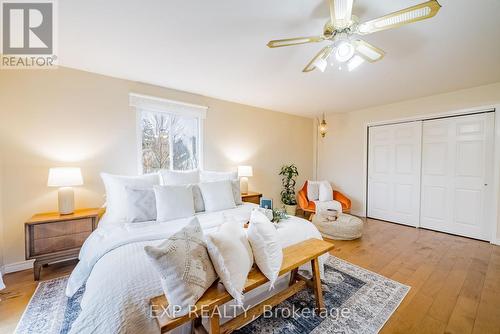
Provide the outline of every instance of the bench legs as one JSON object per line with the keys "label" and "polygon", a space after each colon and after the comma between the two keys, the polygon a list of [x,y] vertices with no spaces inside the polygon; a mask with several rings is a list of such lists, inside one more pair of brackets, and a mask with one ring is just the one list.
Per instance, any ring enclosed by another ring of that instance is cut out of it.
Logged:
{"label": "bench legs", "polygon": [[322,289],[320,277],[320,273],[319,262],[318,258],[314,258],[311,262],[313,277],[312,277],[314,293],[315,293],[316,303],[317,312],[320,312],[325,307],[324,304]]}
{"label": "bench legs", "polygon": [[297,279],[298,269],[298,268],[294,269],[293,269],[290,274],[289,286],[290,286],[295,283]]}
{"label": "bench legs", "polygon": [[214,311],[209,320],[210,322],[209,327],[210,325],[210,329],[209,334],[219,334],[220,332],[220,318],[218,313]]}
{"label": "bench legs", "polygon": [[[307,285],[312,285],[316,301],[316,312],[320,312],[325,307],[324,302],[320,277],[320,270],[318,257],[312,260],[311,259],[312,273],[313,275],[312,280],[304,279],[298,272],[298,268],[291,271],[291,274],[289,284],[289,288],[266,300],[248,310],[248,314],[241,314],[226,323],[221,327],[219,314],[215,312],[212,313],[209,320],[209,334],[229,333],[243,325],[250,319],[254,318],[263,313],[263,305],[269,305],[274,306],[293,295],[302,289]],[[194,321],[195,327],[200,326],[202,321]]]}

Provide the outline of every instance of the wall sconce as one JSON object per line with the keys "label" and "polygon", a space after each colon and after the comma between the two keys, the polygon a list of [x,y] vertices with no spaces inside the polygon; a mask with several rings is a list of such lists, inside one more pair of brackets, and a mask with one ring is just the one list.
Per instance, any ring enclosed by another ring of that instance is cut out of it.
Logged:
{"label": "wall sconce", "polygon": [[321,122],[320,123],[318,118],[318,122],[319,122],[318,130],[322,138],[324,138],[328,130],[328,129],[324,114],[323,113],[323,118]]}

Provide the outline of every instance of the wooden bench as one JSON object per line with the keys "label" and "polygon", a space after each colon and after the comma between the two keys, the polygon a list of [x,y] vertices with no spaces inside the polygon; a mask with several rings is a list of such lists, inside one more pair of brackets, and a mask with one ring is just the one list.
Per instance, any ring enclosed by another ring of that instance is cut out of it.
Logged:
{"label": "wooden bench", "polygon": [[[317,309],[323,309],[324,305],[320,277],[318,257],[330,251],[334,248],[333,244],[322,240],[314,239],[307,240],[283,249],[283,261],[279,276],[291,273],[289,285],[286,289],[272,296],[241,314],[223,324],[220,324],[219,312],[214,312],[217,308],[233,299],[217,281],[204,294],[196,304],[194,311],[184,316],[173,318],[168,317],[166,310],[168,302],[164,295],[153,298],[150,302],[152,314],[156,319],[162,333],[168,332],[189,321],[194,320],[193,328],[201,328],[201,316],[208,316],[210,333],[229,333],[237,329],[258,316],[264,313],[266,307],[275,306],[308,286],[313,289],[315,296]],[[266,278],[256,266],[250,272],[243,292],[248,292],[268,282]],[[308,262],[311,262],[313,274],[312,279],[308,279],[298,274],[298,268]]]}

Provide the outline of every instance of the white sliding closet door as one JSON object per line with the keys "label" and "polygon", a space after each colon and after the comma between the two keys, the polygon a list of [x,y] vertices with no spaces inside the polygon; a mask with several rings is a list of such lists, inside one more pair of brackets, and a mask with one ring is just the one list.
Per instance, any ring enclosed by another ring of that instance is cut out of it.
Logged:
{"label": "white sliding closet door", "polygon": [[491,212],[493,196],[493,149],[494,113],[481,114],[447,118],[435,120],[424,121],[423,126],[421,209],[421,227],[485,240],[490,240],[489,224],[491,220]]}
{"label": "white sliding closet door", "polygon": [[371,127],[369,129],[368,172],[368,217],[415,226],[419,225],[420,193],[421,142],[422,126],[422,121]]}

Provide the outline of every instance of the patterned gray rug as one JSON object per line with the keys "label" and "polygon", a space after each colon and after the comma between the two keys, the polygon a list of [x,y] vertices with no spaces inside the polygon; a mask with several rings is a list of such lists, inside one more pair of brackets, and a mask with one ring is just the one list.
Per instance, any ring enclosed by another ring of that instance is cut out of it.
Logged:
{"label": "patterned gray rug", "polygon": [[[315,307],[314,295],[307,289],[302,291],[293,297],[268,311],[266,315],[259,318],[236,332],[242,334],[259,333],[288,334],[319,333],[377,333],[394,312],[409,291],[410,287],[331,256],[325,265],[325,277],[322,281],[326,310],[320,315],[310,312]],[[80,302],[83,292],[83,288],[71,299],[66,298],[64,292],[68,276],[46,281],[40,283],[18,325],[15,334],[63,334],[67,333],[80,311]]]}

